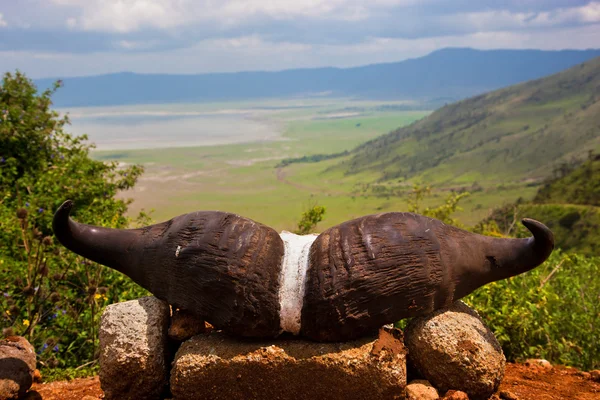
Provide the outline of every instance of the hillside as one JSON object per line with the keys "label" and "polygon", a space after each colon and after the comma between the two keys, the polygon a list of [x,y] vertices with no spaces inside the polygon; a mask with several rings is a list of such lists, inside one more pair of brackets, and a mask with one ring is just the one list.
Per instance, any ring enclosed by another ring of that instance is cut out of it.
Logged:
{"label": "hillside", "polygon": [[[570,170],[565,171],[564,175],[557,179],[547,182],[538,192],[533,202],[538,204],[547,203],[561,203],[585,205],[590,205],[600,207],[600,156],[594,156],[590,154],[589,160],[578,167]],[[567,168],[566,164],[563,168]],[[556,172],[560,173],[560,169]]]}
{"label": "hillside", "polygon": [[548,77],[491,92],[443,107],[422,120],[372,140],[357,148],[352,156],[336,166],[347,175],[362,173],[375,174],[380,182],[408,178],[419,178],[426,182],[453,185],[484,181],[502,183],[511,181],[536,180],[549,176],[557,165],[573,158],[582,158],[590,150],[600,151],[600,57]]}
{"label": "hillside", "polygon": [[[600,50],[576,50],[554,51],[524,50],[480,50],[455,48],[439,50],[423,57],[394,63],[376,64],[350,68],[324,68],[288,70],[276,72],[251,72],[178,75],[121,73],[98,76],[70,78],[62,76],[65,86],[53,98],[55,106],[61,107],[164,103],[176,102],[225,101],[264,98],[319,96],[414,100],[425,102],[427,107],[433,107],[502,87],[552,74],[600,55]],[[42,79],[35,82],[41,88],[48,88],[55,79]]]}
{"label": "hillside", "polygon": [[555,236],[557,247],[567,250],[588,255],[596,255],[600,253],[600,200],[600,157],[590,158],[588,161],[560,176],[555,177],[544,184],[530,203],[525,203],[509,205],[496,209],[486,221],[495,221],[503,232],[514,234],[521,237],[526,237],[530,234],[515,222],[524,217],[533,218],[542,221],[551,228]]}

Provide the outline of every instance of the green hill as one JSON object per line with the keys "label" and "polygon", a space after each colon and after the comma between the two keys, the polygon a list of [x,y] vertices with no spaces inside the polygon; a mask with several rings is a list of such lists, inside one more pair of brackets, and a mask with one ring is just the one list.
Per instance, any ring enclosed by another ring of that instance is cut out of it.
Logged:
{"label": "green hill", "polygon": [[529,237],[530,233],[521,227],[520,220],[525,217],[539,220],[548,226],[554,234],[556,246],[564,250],[592,256],[600,254],[600,207],[566,204],[542,204],[526,203],[524,204],[505,206],[495,210],[486,222],[492,220],[496,222],[502,232],[519,237]]}
{"label": "green hill", "polygon": [[555,236],[557,247],[567,250],[588,255],[600,255],[600,157],[591,158],[576,168],[571,169],[563,165],[556,171],[562,171],[562,174],[549,181],[541,187],[531,203],[516,204],[504,206],[493,211],[490,217],[484,222],[495,221],[503,232],[522,237],[529,236],[529,233],[516,222],[525,217],[533,218],[542,221],[551,228]]}
{"label": "green hill", "polygon": [[332,168],[343,171],[347,175],[357,174],[374,175],[379,182],[415,178],[425,182],[446,185],[464,185],[475,181],[504,183],[512,181],[533,180],[537,181],[549,176],[560,163],[585,156],[589,150],[600,151],[600,57],[548,77],[509,87],[445,106],[420,121],[372,140],[358,147],[351,155]]}
{"label": "green hill", "polygon": [[593,157],[590,153],[590,159],[579,167],[574,169],[569,168],[568,164],[561,165],[556,171],[557,174],[563,174],[561,178],[549,181],[540,189],[533,201],[535,203],[560,203],[579,204],[596,206],[600,206],[600,156]]}

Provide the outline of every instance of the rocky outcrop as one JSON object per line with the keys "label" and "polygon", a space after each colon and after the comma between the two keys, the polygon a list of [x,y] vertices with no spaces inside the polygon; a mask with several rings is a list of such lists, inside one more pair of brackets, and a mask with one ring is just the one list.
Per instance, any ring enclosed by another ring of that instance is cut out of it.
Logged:
{"label": "rocky outcrop", "polygon": [[99,334],[100,344],[100,381],[106,399],[134,400],[151,399],[158,399],[163,391],[167,382],[168,371],[167,350],[167,333],[169,325],[170,313],[170,306],[165,302],[153,297],[147,297],[136,300],[109,305],[102,315]]}
{"label": "rocky outcrop", "polygon": [[482,321],[476,312],[462,302],[456,302],[451,306],[426,316],[413,319],[405,331],[405,343],[409,351],[408,357],[419,373],[443,393],[450,389],[464,391],[472,399],[488,399],[498,387],[504,374],[505,360],[501,347],[491,331]]}
{"label": "rocky outcrop", "polygon": [[176,355],[171,374],[171,389],[174,399],[298,399],[403,399],[406,380],[405,350],[401,331],[394,329],[382,329],[377,339],[369,338],[343,343],[319,343],[290,339],[281,339],[261,342],[235,340],[218,332],[196,336],[182,345]]}
{"label": "rocky outcrop", "polygon": [[36,368],[36,355],[33,347],[25,338],[18,336],[10,336],[0,341],[0,400],[11,399],[16,399],[24,395],[32,385]]}

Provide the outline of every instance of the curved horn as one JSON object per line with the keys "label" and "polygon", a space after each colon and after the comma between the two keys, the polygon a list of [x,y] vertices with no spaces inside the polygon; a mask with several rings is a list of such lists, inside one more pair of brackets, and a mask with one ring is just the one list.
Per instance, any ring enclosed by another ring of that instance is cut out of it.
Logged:
{"label": "curved horn", "polygon": [[216,211],[199,211],[178,216],[168,221],[138,229],[112,229],[77,223],[68,217],[74,204],[67,200],[55,213],[53,227],[56,237],[64,246],[78,254],[124,273],[159,298],[165,300],[174,307],[185,309],[208,321],[216,327],[243,336],[275,336],[280,333],[279,304],[279,273],[284,253],[284,245],[277,232],[270,228],[238,215]]}
{"label": "curved horn", "polygon": [[534,268],[547,259],[554,247],[553,234],[543,223],[524,218],[523,223],[532,232],[533,237],[525,239],[494,238],[476,234],[447,225],[435,219],[411,213],[384,213],[360,218],[330,228],[317,237],[311,248],[302,313],[301,334],[317,340],[334,341],[351,339],[371,331],[382,325],[408,317],[419,316],[449,305],[487,283],[519,274]]}
{"label": "curved horn", "polygon": [[74,204],[71,200],[67,200],[57,210],[53,219],[53,231],[60,243],[70,250],[86,258],[124,273],[137,281],[136,272],[131,266],[138,255],[135,249],[140,249],[143,239],[142,230],[138,229],[123,230],[99,227],[75,222],[69,216]]}
{"label": "curved horn", "polygon": [[489,239],[486,251],[486,257],[490,264],[490,281],[493,281],[506,278],[526,272],[542,264],[549,256],[554,248],[554,237],[550,229],[540,222],[532,219],[526,218],[522,220],[523,225],[532,233],[532,237],[524,239]]}
{"label": "curved horn", "polygon": [[528,228],[534,237],[530,239],[533,243],[531,250],[535,256],[533,262],[537,262],[538,265],[545,261],[553,251],[555,245],[554,240],[554,236],[551,230],[546,226],[540,222],[529,218],[524,218],[522,221],[523,225]]}

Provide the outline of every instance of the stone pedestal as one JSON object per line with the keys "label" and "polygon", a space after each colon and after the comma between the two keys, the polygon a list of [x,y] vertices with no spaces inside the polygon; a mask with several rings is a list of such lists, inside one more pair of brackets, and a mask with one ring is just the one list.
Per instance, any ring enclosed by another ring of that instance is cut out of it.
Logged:
{"label": "stone pedestal", "polygon": [[451,306],[434,312],[426,316],[413,319],[405,331],[410,362],[418,371],[420,375],[424,377],[443,393],[449,390],[459,390],[465,392],[472,399],[488,399],[498,388],[503,377],[506,361],[500,345],[491,331],[483,322],[475,311],[459,300]]}
{"label": "stone pedestal", "polygon": [[406,377],[406,355],[401,331],[393,329],[382,329],[377,338],[370,338],[344,343],[318,343],[294,339],[279,339],[268,341],[241,341],[216,332],[206,335],[199,335],[182,344],[176,355],[171,372],[171,390],[174,399],[188,400],[199,399],[291,399],[295,400],[358,399],[403,399],[405,395]]}
{"label": "stone pedestal", "polygon": [[113,399],[126,400],[159,399],[167,383],[168,366],[167,353],[167,334],[170,317],[170,309],[167,303],[154,297],[146,297],[136,300],[109,305],[102,315],[99,335],[101,352],[100,357],[100,381],[107,400]]}

